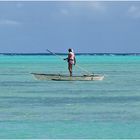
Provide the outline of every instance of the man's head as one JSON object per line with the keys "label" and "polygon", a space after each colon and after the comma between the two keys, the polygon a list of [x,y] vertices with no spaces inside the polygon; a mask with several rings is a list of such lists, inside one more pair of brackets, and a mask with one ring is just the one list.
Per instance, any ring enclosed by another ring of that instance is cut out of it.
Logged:
{"label": "man's head", "polygon": [[67,50],[70,52],[72,52],[72,49],[70,48]]}

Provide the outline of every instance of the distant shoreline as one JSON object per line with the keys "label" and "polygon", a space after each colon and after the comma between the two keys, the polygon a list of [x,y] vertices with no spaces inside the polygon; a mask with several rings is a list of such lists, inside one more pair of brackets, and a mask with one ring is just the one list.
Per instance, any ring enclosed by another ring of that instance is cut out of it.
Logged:
{"label": "distant shoreline", "polygon": [[[140,53],[76,53],[76,55],[86,55],[101,56],[105,56],[103,55],[112,56],[130,56],[128,55],[136,56],[140,56]],[[46,53],[0,53],[0,55],[52,55],[54,54]],[[55,53],[58,55],[67,55],[67,53]]]}

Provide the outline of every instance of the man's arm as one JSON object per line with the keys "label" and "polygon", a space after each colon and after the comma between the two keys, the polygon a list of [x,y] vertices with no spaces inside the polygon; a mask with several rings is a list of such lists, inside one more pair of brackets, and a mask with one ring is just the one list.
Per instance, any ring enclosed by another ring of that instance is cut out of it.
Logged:
{"label": "man's arm", "polygon": [[68,58],[64,58],[63,60],[68,60]]}

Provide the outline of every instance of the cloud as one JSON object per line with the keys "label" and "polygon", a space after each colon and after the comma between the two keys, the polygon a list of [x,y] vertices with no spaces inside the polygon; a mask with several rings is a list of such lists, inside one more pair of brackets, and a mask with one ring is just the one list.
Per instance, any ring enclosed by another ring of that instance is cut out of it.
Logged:
{"label": "cloud", "polygon": [[65,3],[65,7],[61,6],[63,7],[58,7],[60,8],[59,11],[60,14],[65,16],[72,15],[80,15],[84,13],[85,11],[85,13],[87,12],[92,13],[96,12],[95,13],[99,12],[97,13],[104,12],[106,9],[106,7],[104,3],[103,2],[91,1],[70,1]]}
{"label": "cloud", "polygon": [[0,25],[10,25],[15,26],[20,25],[20,22],[14,20],[6,19],[0,19]]}
{"label": "cloud", "polygon": [[63,15],[68,15],[69,13],[70,12],[66,9],[60,9],[60,13]]}
{"label": "cloud", "polygon": [[24,6],[23,3],[18,2],[16,5],[17,8],[22,8]]}
{"label": "cloud", "polygon": [[88,8],[90,8],[94,10],[100,11],[104,11],[106,8],[104,4],[102,3],[104,2],[92,1],[88,3]]}
{"label": "cloud", "polygon": [[133,17],[134,18],[140,18],[140,7],[138,7],[134,5],[131,5],[133,6],[129,7],[128,12],[127,12],[129,16]]}

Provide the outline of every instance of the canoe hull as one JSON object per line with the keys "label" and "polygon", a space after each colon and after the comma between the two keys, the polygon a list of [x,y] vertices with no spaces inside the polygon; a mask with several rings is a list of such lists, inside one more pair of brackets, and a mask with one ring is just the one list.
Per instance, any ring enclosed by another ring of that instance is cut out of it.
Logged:
{"label": "canoe hull", "polygon": [[39,80],[47,80],[62,81],[90,81],[99,80],[103,80],[104,78],[104,76],[102,75],[87,75],[77,76],[73,76],[71,77],[67,75],[53,74],[48,74],[34,73],[30,73],[33,74],[34,77]]}

